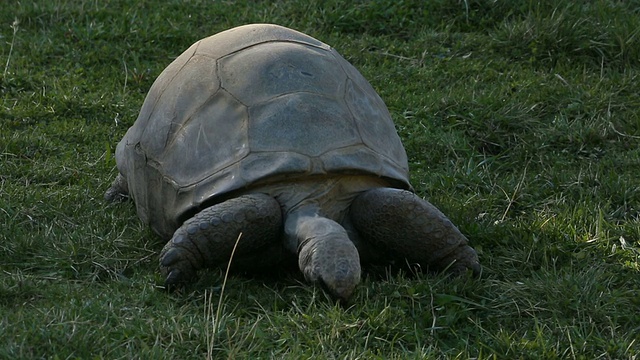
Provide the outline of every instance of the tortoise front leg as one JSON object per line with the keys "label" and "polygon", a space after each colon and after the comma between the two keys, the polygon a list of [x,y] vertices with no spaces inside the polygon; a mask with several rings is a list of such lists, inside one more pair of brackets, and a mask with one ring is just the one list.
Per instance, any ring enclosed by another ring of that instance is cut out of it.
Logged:
{"label": "tortoise front leg", "polygon": [[350,208],[350,217],[353,225],[364,240],[370,242],[384,252],[434,270],[442,270],[447,269],[453,273],[462,273],[469,269],[475,274],[479,273],[481,268],[475,250],[468,245],[468,240],[453,224],[448,218],[433,205],[409,191],[389,188],[376,188],[364,192],[356,197]]}
{"label": "tortoise front leg", "polygon": [[120,201],[126,198],[129,194],[127,181],[120,172],[112,183],[111,187],[106,191],[104,196],[107,201],[114,202]]}
{"label": "tortoise front leg", "polygon": [[264,194],[250,194],[234,198],[204,209],[188,220],[179,228],[175,232],[172,238],[164,247],[160,256],[160,270],[166,276],[165,285],[170,286],[191,281],[199,269],[221,266],[229,261],[238,237],[242,232],[234,255],[240,259],[244,256],[251,256],[259,252],[264,252],[265,263],[278,261],[282,252],[266,253],[282,245],[276,244],[280,238],[282,225],[282,217],[280,205],[274,198]]}

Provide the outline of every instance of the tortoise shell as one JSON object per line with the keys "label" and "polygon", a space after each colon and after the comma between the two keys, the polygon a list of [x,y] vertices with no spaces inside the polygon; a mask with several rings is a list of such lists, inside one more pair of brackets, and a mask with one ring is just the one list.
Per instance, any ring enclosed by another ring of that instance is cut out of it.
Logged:
{"label": "tortoise shell", "polygon": [[116,160],[120,172],[126,178],[130,195],[134,198],[139,217],[163,237],[169,238],[181,223],[200,209],[242,192],[270,183],[294,182],[311,177],[333,176],[341,174],[367,174],[388,179],[391,186],[409,189],[408,166],[406,154],[385,104],[361,74],[331,47],[305,34],[277,25],[255,24],[234,28],[198,41],[173,61],[157,78],[149,91],[137,119],[116,148]]}

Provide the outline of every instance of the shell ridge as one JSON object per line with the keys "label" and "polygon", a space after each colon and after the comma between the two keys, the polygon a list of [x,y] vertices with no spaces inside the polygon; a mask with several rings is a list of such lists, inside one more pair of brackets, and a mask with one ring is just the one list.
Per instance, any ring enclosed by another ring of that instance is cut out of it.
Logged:
{"label": "shell ridge", "polygon": [[218,57],[207,54],[196,54],[199,56],[206,57],[211,59],[220,60],[220,59],[246,50],[254,47],[266,44],[273,43],[294,43],[300,45],[307,46],[326,51],[330,52],[332,48],[324,43],[325,46],[321,46],[291,39],[274,39],[272,40],[267,40],[248,45],[238,49],[229,52],[222,56]]}
{"label": "shell ridge", "polygon": [[[172,121],[170,125],[178,124],[177,128],[173,131],[169,130],[165,144],[165,150],[174,145],[177,138],[175,135],[180,133],[186,126],[190,124],[195,115],[199,113],[199,111],[206,107],[209,103],[220,91],[224,89],[229,95],[234,96],[221,86],[220,80],[219,76],[216,76],[218,90],[214,92],[204,101],[198,106],[194,110],[184,121],[177,123]],[[217,61],[216,66],[217,68]]]}
{"label": "shell ridge", "polygon": [[[196,54],[197,49],[200,45],[202,41],[198,41],[195,45],[194,51],[184,63],[180,67],[167,82],[167,86],[164,86],[160,92],[155,97],[153,105],[148,113],[148,118],[151,118],[155,112],[160,101],[159,101],[175,79],[181,72],[189,62]],[[143,138],[148,128],[147,126],[141,133],[139,138]],[[166,148],[169,137],[167,136],[164,146]],[[152,87],[153,88],[155,84],[155,81]]]}
{"label": "shell ridge", "polygon": [[209,204],[250,188],[254,189],[277,181],[285,186],[312,177],[319,179],[355,174],[382,178],[393,187],[410,188],[406,155],[384,102],[363,76],[332,47],[305,35],[285,28],[259,26],[196,42],[193,47],[175,60],[153,85],[137,122],[121,149],[119,163],[126,163],[133,197],[141,199],[138,212],[159,234],[171,233],[179,222],[201,204]]}

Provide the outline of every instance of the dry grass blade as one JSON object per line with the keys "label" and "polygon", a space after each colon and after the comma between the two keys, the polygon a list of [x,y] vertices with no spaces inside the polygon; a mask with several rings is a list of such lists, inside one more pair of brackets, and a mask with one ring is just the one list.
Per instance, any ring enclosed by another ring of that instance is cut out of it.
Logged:
{"label": "dry grass blade", "polygon": [[19,19],[15,18],[11,26],[13,30],[13,34],[12,39],[10,46],[9,52],[5,66],[3,73],[3,78],[5,78],[7,74],[14,47],[15,43],[16,35],[18,31],[19,27]]}
{"label": "dry grass blade", "polygon": [[518,194],[521,190],[526,177],[527,170],[528,166],[528,162],[524,167],[522,176],[515,188],[512,195],[509,197],[503,189],[503,191],[507,197],[508,201],[509,201],[507,206],[499,222],[503,222],[506,218],[507,215],[515,201]]}
{"label": "dry grass blade", "polygon": [[213,359],[213,350],[217,334],[219,329],[220,321],[222,314],[222,302],[224,297],[224,293],[231,265],[234,258],[235,252],[243,233],[240,233],[237,238],[233,248],[231,254],[224,276],[216,311],[214,319],[211,319],[212,313],[212,292],[207,293],[205,290],[205,312],[208,322],[213,323],[213,332],[209,334],[209,328],[207,328],[207,336],[208,340],[207,349],[207,359]]}

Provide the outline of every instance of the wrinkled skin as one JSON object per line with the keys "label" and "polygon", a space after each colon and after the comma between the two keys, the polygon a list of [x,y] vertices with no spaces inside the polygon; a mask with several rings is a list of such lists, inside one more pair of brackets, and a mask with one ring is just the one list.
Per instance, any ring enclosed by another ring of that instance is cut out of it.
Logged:
{"label": "wrinkled skin", "polygon": [[[348,203],[332,201],[325,197],[334,195],[330,190],[317,197],[310,196],[294,206],[279,203],[275,198],[290,199],[283,192],[287,189],[305,194],[304,186],[273,187],[235,197],[202,210],[179,227],[160,254],[160,267],[166,278],[165,285],[172,287],[192,281],[199,269],[219,267],[227,263],[240,234],[233,261],[237,266],[254,269],[275,266],[288,257],[297,257],[300,270],[308,281],[319,284],[338,300],[349,300],[361,278],[361,254],[374,254],[375,258],[403,259],[426,269],[446,270],[454,274],[461,274],[469,271],[479,275],[480,267],[476,253],[469,245],[464,235],[434,206],[407,190],[379,187],[361,189],[366,183],[357,186],[334,186],[333,191],[343,191],[352,188],[361,190],[343,197]],[[123,182],[118,179],[105,195],[111,200],[127,195],[119,184]],[[338,208],[346,208],[346,211],[334,211]],[[324,210],[319,204],[331,207]],[[323,214],[330,214],[336,221]],[[320,184],[312,184],[316,189]]]}

